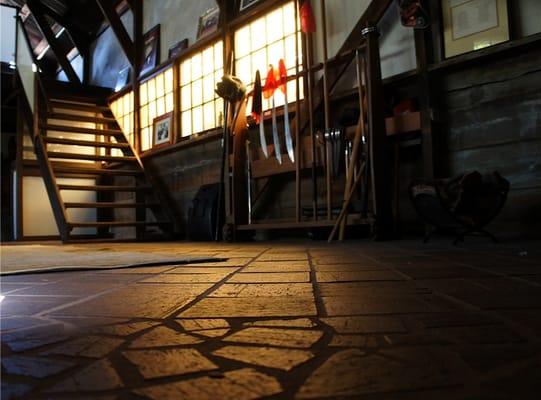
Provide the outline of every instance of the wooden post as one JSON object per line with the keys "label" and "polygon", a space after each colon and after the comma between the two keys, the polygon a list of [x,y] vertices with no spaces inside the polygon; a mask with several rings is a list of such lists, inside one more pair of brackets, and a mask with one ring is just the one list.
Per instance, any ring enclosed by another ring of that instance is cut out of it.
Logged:
{"label": "wooden post", "polygon": [[299,101],[300,94],[299,71],[299,41],[300,31],[298,31],[299,5],[297,0],[294,1],[295,13],[295,82],[296,86],[295,117],[298,121],[295,125],[295,158],[296,162],[295,169],[295,191],[296,195],[295,197],[296,201],[295,205],[296,221],[300,223],[301,219],[301,164],[304,162],[301,159],[303,153],[301,148],[302,142],[300,135],[300,99]]}
{"label": "wooden post", "polygon": [[331,123],[330,118],[330,99],[328,78],[328,52],[327,33],[326,10],[325,0],[320,0],[320,4],[322,24],[323,57],[323,89],[324,111],[325,130],[323,135],[325,148],[325,167],[326,187],[327,219],[332,220],[332,155],[330,143],[327,143],[326,136],[328,133],[330,136],[330,127]]}
{"label": "wooden post", "polygon": [[434,178],[434,148],[432,130],[432,119],[431,98],[430,94],[431,88],[428,70],[428,58],[425,34],[425,30],[415,29],[415,46],[416,50],[417,66],[419,74],[420,92],[419,98],[421,117],[421,127],[424,177],[431,179]]}
{"label": "wooden post", "polygon": [[378,33],[376,27],[370,25],[362,31],[366,39],[367,47],[366,52],[367,78],[369,145],[372,185],[373,209],[375,216],[375,234],[374,239],[378,240],[390,238],[393,227],[392,206],[390,171],[391,166],[389,158],[388,143],[386,135],[384,108],[383,88],[381,74]]}
{"label": "wooden post", "polygon": [[[140,113],[140,86],[139,82],[140,64],[142,48],[143,13],[142,0],[133,0],[130,3],[134,17],[134,30],[133,34],[134,40],[132,47],[131,61],[133,73],[131,79],[133,94],[133,111],[134,143],[133,147],[137,153],[141,153],[141,136]],[[137,221],[145,221],[147,217],[146,212],[146,208],[136,208],[135,215]],[[144,192],[138,191],[135,194],[135,203],[145,203],[146,196]],[[140,240],[144,238],[145,226],[138,226],[136,229],[136,237]],[[135,176],[136,185],[144,184],[144,179]]]}
{"label": "wooden post", "polygon": [[[314,114],[313,91],[314,74],[311,68],[312,62],[312,49],[313,43],[310,34],[306,32],[305,37],[305,43],[304,47],[306,50],[306,56],[304,62],[304,69],[306,73],[305,88],[305,94],[307,94],[308,110],[308,123],[311,139],[311,152],[312,164],[311,169],[312,191],[312,198],[313,218],[315,222],[318,218],[318,211],[317,166],[317,156],[316,151],[317,147],[316,138],[314,127]],[[296,115],[296,126],[299,122]]]}

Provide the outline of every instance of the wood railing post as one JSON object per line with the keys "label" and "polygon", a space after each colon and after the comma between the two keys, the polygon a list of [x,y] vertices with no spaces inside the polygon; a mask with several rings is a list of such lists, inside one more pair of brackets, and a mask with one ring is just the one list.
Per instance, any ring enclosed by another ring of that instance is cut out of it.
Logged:
{"label": "wood railing post", "polygon": [[379,48],[379,35],[375,26],[370,26],[362,30],[367,46],[366,50],[367,82],[369,139],[369,145],[372,187],[373,210],[375,217],[375,232],[374,239],[379,240],[391,237],[393,229],[393,220],[391,199],[392,185],[390,178],[390,155],[386,133],[384,109],[384,97],[381,70],[381,64]]}

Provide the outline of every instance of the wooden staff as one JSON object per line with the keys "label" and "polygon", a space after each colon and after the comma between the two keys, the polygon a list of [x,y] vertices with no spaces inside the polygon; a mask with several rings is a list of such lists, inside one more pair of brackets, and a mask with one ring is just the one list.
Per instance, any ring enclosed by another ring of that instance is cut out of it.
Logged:
{"label": "wooden staff", "polygon": [[345,200],[344,205],[335,223],[332,231],[328,239],[328,242],[331,243],[341,223],[347,215],[347,210],[354,194],[360,182],[366,166],[366,162],[363,162],[360,168],[355,177],[355,180],[352,187],[347,196]]}
{"label": "wooden staff", "polygon": [[[350,164],[350,170],[349,168],[344,193],[344,200],[348,194],[353,183],[354,174],[354,170],[359,158],[359,154],[362,142],[362,138],[365,134],[366,131],[364,113],[364,95],[363,86],[364,66],[364,62],[360,55],[359,49],[356,55],[356,63],[358,86],[359,105],[360,113],[358,124],[355,134],[351,159]],[[347,224],[347,218],[348,212],[346,208],[345,213],[345,217],[340,226],[339,240],[344,240],[345,231]]]}
{"label": "wooden staff", "polygon": [[322,24],[323,54],[323,90],[324,108],[325,130],[323,137],[324,137],[325,153],[326,190],[327,206],[327,219],[332,220],[332,172],[331,159],[332,157],[330,144],[327,144],[326,136],[330,129],[330,102],[328,90],[329,89],[328,80],[328,51],[327,36],[326,9],[325,0],[320,0],[320,4]]}
{"label": "wooden staff", "polygon": [[[317,166],[316,143],[316,137],[314,127],[313,100],[313,94],[312,90],[313,82],[313,73],[311,64],[312,60],[312,56],[311,51],[312,43],[310,35],[311,31],[310,30],[306,31],[304,29],[306,46],[305,44],[306,54],[305,64],[306,70],[306,88],[308,104],[308,116],[311,139],[312,175],[311,177],[312,181],[312,198],[313,216],[314,220],[318,220],[318,210],[317,199],[318,195],[317,186]],[[315,30],[315,26],[312,31],[313,33]],[[304,7],[307,4],[303,4]]]}
{"label": "wooden staff", "polygon": [[295,141],[296,145],[295,152],[296,166],[295,164],[296,187],[296,221],[300,223],[301,217],[301,177],[300,170],[302,161],[301,156],[300,123],[300,105],[299,100],[300,96],[299,71],[299,61],[298,30],[298,21],[299,15],[298,4],[298,0],[294,0],[295,14],[295,74],[296,92],[295,113],[297,121],[295,125]]}

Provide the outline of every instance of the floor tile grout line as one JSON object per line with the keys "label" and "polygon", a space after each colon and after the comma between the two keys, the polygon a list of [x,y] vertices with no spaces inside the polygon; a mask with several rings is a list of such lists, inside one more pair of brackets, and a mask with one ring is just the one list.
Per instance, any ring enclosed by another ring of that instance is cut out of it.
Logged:
{"label": "floor tile grout line", "polygon": [[180,315],[185,311],[192,307],[203,299],[208,298],[209,295],[217,290],[223,286],[233,275],[238,273],[259,257],[271,248],[267,248],[257,255],[251,258],[251,260],[246,263],[235,271],[228,274],[223,278],[219,281],[214,284],[209,288],[202,293],[197,296],[191,301],[178,309],[170,315],[169,315],[163,320],[172,318],[174,319],[178,319]]}

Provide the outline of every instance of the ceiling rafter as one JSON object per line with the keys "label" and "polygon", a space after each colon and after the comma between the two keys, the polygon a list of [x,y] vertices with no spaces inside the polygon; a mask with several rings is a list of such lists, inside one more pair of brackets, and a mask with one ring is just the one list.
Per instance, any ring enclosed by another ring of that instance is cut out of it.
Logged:
{"label": "ceiling rafter", "polygon": [[83,29],[77,26],[64,15],[59,14],[55,10],[51,8],[46,4],[41,3],[42,9],[44,13],[50,17],[56,22],[61,25],[67,30],[75,45],[82,54],[89,48],[91,39],[91,35]]}
{"label": "ceiling rafter", "polygon": [[35,0],[27,0],[27,5],[32,13],[37,24],[43,35],[47,41],[57,60],[61,67],[64,71],[69,81],[75,83],[81,83],[79,78],[68,59],[66,53],[59,44],[51,28],[44,15],[44,10],[39,1]]}
{"label": "ceiling rafter", "polygon": [[112,2],[105,0],[96,0],[96,2],[110,26],[128,60],[133,68],[135,65],[135,46],[124,26]]}

